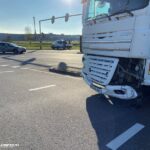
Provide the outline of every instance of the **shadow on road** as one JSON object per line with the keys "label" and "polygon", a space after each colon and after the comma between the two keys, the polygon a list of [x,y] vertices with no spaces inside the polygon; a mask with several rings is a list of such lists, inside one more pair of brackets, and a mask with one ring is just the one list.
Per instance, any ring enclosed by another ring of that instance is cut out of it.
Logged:
{"label": "shadow on road", "polygon": [[19,60],[14,58],[6,57],[2,57],[3,59],[10,60],[17,62],[19,62],[21,66],[30,65],[42,67],[49,69],[47,70],[49,71],[60,74],[73,76],[80,77],[81,77],[81,73],[80,70],[82,69],[75,67],[69,66],[64,62],[57,63],[59,64],[56,66],[52,66],[38,63],[34,62],[36,61],[36,58],[32,58],[25,60]]}
{"label": "shadow on road", "polygon": [[[119,149],[122,150],[126,150],[131,148],[135,150],[146,150],[150,149],[150,143],[149,141],[150,137],[149,132],[150,134],[150,101],[146,101],[143,105],[143,107],[139,109],[136,109],[130,106],[128,102],[128,104],[119,101],[117,102],[112,101],[110,105],[110,101],[108,101],[108,99],[103,96],[97,95],[95,95],[88,98],[87,97],[86,105],[87,111],[92,125],[96,133],[97,137],[97,141],[99,149],[100,150],[109,150],[106,146],[107,144],[119,135],[137,123],[143,124],[146,127],[140,133],[131,140],[130,140]],[[116,103],[113,106],[112,102]]]}
{"label": "shadow on road", "polygon": [[73,76],[77,77],[81,77],[81,69],[76,67],[72,67],[68,66],[65,62],[60,62],[56,67],[52,67],[49,69],[52,73],[53,72],[60,74]]}
{"label": "shadow on road", "polygon": [[24,60],[22,60],[14,59],[16,58],[3,57],[3,59],[15,61],[20,63],[20,65],[25,66],[23,65],[28,65],[28,64],[41,67],[48,68],[53,66],[43,64],[35,63],[33,62],[37,59],[35,58],[33,58],[22,61]]}
{"label": "shadow on road", "polygon": [[25,61],[22,62],[21,65],[26,65],[31,63],[35,61],[36,59],[37,58],[33,58],[29,59]]}

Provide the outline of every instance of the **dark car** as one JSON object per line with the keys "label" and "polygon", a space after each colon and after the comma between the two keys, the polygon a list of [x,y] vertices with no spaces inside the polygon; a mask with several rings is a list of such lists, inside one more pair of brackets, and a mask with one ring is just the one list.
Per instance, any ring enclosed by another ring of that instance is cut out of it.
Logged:
{"label": "dark car", "polygon": [[17,54],[21,54],[26,52],[26,48],[22,47],[12,43],[4,42],[0,42],[0,52],[4,54],[8,52],[11,53]]}

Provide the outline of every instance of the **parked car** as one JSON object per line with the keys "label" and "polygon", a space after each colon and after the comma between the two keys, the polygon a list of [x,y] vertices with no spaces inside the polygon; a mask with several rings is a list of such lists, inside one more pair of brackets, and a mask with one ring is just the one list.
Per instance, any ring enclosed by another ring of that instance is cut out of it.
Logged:
{"label": "parked car", "polygon": [[0,42],[0,52],[4,54],[8,52],[8,53],[21,54],[26,52],[26,48],[24,47],[19,46],[15,44],[6,42]]}
{"label": "parked car", "polygon": [[71,49],[72,47],[72,45],[70,41],[62,40],[58,40],[54,42],[51,47],[53,48],[51,49]]}

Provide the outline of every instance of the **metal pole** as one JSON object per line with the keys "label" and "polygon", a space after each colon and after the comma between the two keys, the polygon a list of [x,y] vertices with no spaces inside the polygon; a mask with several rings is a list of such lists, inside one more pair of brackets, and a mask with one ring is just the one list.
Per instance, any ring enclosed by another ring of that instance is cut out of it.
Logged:
{"label": "metal pole", "polygon": [[33,17],[34,29],[34,33],[35,39],[36,41],[36,24],[35,17]]}
{"label": "metal pole", "polygon": [[42,34],[41,29],[42,31],[41,26],[41,21],[39,21],[39,27],[40,39],[40,49],[42,49]]}

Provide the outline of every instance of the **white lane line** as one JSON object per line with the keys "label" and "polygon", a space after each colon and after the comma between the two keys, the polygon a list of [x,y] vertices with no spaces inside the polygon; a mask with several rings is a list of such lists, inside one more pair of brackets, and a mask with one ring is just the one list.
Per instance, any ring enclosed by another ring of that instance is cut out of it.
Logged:
{"label": "white lane line", "polygon": [[67,78],[79,80],[84,80],[82,78],[69,76],[66,75],[65,77]]}
{"label": "white lane line", "polygon": [[15,71],[1,71],[0,74],[9,73],[13,73]]}
{"label": "white lane line", "polygon": [[19,68],[22,70],[28,70],[30,68]]}
{"label": "white lane line", "polygon": [[49,88],[57,86],[55,85],[48,85],[46,86],[37,88],[31,89],[29,89],[30,92],[35,91],[36,91]]}
{"label": "white lane line", "polygon": [[21,67],[19,66],[13,66],[11,67],[15,69]]}
{"label": "white lane line", "polygon": [[125,143],[139,132],[144,128],[145,128],[145,126],[141,124],[137,123],[136,124],[123,133],[119,136],[106,145],[106,146],[112,150],[116,150],[120,147]]}
{"label": "white lane line", "polygon": [[10,65],[8,65],[0,65],[2,67],[6,67]]}

